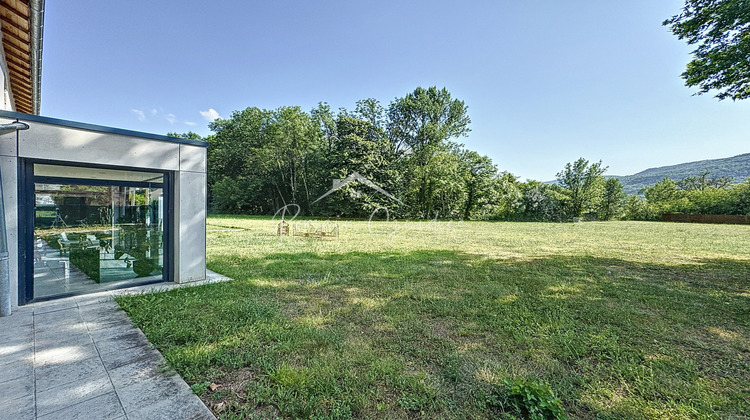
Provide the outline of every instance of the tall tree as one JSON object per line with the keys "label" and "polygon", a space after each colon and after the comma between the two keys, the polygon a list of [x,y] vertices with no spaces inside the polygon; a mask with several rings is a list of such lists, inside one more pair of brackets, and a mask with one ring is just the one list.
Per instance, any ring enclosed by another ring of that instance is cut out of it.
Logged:
{"label": "tall tree", "polygon": [[608,178],[605,182],[600,207],[599,216],[601,220],[610,220],[617,216],[621,211],[626,198],[623,188],[623,184],[616,178]]}
{"label": "tall tree", "polygon": [[[433,177],[453,172],[453,168],[439,168],[435,165],[444,164],[451,165],[456,161],[446,155],[454,145],[450,139],[468,135],[470,120],[465,103],[457,99],[453,99],[447,89],[427,88],[418,87],[413,92],[395,100],[389,105],[387,129],[388,135],[392,142],[394,150],[406,153],[410,177],[411,205],[416,215],[432,217],[436,204],[436,186],[443,181]],[[439,155],[443,157],[433,164],[432,159]]]}
{"label": "tall tree", "polygon": [[688,87],[700,87],[699,95],[713,90],[717,91],[716,97],[720,99],[730,98],[736,100],[750,98],[750,32],[750,2],[746,0],[686,0],[686,4],[680,13],[663,22],[680,39],[686,39],[689,45],[698,45],[692,53],[694,58],[688,64],[682,76]]}
{"label": "tall tree", "polygon": [[565,188],[569,198],[568,208],[572,217],[580,217],[586,209],[594,204],[593,202],[596,197],[599,184],[601,184],[603,178],[602,174],[606,171],[606,167],[602,168],[602,161],[589,165],[589,161],[583,158],[580,158],[574,162],[566,164],[565,168],[557,174],[557,179],[560,185]]}
{"label": "tall tree", "polygon": [[318,126],[322,138],[327,145],[327,150],[330,152],[333,147],[336,135],[336,125],[335,118],[328,104],[324,102],[320,102],[317,107],[311,110],[310,115],[314,124]]}
{"label": "tall tree", "polygon": [[218,119],[208,125],[215,134],[206,139],[210,144],[207,157],[209,199],[216,210],[232,212],[266,213],[270,210],[275,192],[266,181],[269,176],[264,164],[265,160],[262,151],[266,143],[268,122],[273,112],[253,107],[249,107],[240,111],[234,111],[229,119]]}
{"label": "tall tree", "polygon": [[475,210],[480,206],[487,203],[491,195],[493,186],[493,180],[497,173],[497,169],[489,157],[480,155],[476,151],[462,150],[458,153],[464,170],[464,176],[465,190],[466,194],[462,219],[466,220],[470,219]]}
{"label": "tall tree", "polygon": [[275,174],[274,181],[280,196],[285,204],[294,203],[300,205],[302,209],[307,211],[312,200],[313,188],[316,175],[317,161],[319,157],[321,138],[319,128],[310,116],[298,106],[279,107],[274,113],[269,126],[269,140],[270,162],[273,166]]}
{"label": "tall tree", "polygon": [[388,133],[396,148],[408,150],[415,154],[419,154],[423,151],[443,145],[447,140],[461,136],[466,136],[470,132],[469,125],[471,121],[467,113],[467,108],[463,101],[452,99],[446,88],[438,89],[434,86],[426,89],[419,87],[404,97],[396,99],[390,104],[388,112]]}
{"label": "tall tree", "polygon": [[426,165],[411,165],[408,176],[412,177],[409,184],[409,190],[407,198],[415,210],[413,214],[418,217],[432,218],[436,217],[445,218],[462,218],[466,196],[466,184],[464,183],[465,167],[462,163],[457,146],[453,144],[453,147],[442,149],[433,155]]}
{"label": "tall tree", "polygon": [[[384,137],[382,131],[375,128],[370,121],[359,119],[341,112],[335,120],[336,137],[331,150],[326,156],[325,164],[328,176],[325,182],[328,188],[332,179],[344,179],[354,173],[358,173],[390,193],[399,194],[396,190],[399,180],[399,173],[392,168],[394,161],[388,139]],[[383,206],[393,209],[397,203],[387,197],[357,182],[343,187],[333,195],[316,205],[315,211],[331,215],[363,217],[368,215],[377,208]]]}
{"label": "tall tree", "polygon": [[355,116],[360,119],[370,122],[373,128],[377,130],[385,130],[385,109],[378,100],[371,98],[356,101]]}
{"label": "tall tree", "polygon": [[323,139],[320,128],[311,116],[297,107],[282,107],[272,111],[255,108],[248,108],[242,111],[235,111],[229,119],[212,122],[208,126],[216,133],[208,138],[210,145],[208,154],[209,176],[209,189],[217,209],[236,212],[272,213],[285,204],[298,204],[307,212],[314,186],[322,185],[319,160]]}

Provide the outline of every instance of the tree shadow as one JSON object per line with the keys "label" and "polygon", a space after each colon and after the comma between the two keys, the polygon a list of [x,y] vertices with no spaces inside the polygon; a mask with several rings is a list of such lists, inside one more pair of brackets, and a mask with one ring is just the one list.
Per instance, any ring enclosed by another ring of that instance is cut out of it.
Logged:
{"label": "tree shadow", "polygon": [[[444,415],[450,407],[458,407],[464,415],[488,416],[501,410],[491,402],[502,380],[519,377],[543,379],[561,397],[570,415],[586,418],[610,418],[644,416],[646,412],[698,415],[709,413],[731,416],[750,410],[740,391],[750,386],[750,322],[750,261],[703,259],[679,265],[643,264],[621,259],[586,256],[559,256],[499,259],[450,250],[424,250],[408,252],[277,253],[256,257],[214,256],[208,267],[236,280],[232,282],[168,292],[153,307],[132,297],[124,306],[144,322],[144,330],[178,370],[192,372],[195,377],[214,377],[244,365],[270,373],[283,364],[300,365],[300,369],[323,365],[339,372],[325,378],[338,383],[350,381],[348,374],[374,377],[369,383],[399,418],[412,411]],[[369,402],[352,402],[347,395],[315,388],[308,396],[347,401],[360,416],[376,415]],[[396,366],[389,374],[375,375],[371,370],[385,361]],[[161,323],[171,324],[150,334],[149,326]],[[406,394],[413,406],[395,403]]]}

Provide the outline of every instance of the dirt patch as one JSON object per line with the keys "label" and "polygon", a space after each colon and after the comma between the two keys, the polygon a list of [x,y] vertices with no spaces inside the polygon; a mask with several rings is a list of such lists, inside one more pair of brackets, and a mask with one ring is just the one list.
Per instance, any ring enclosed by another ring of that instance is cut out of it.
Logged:
{"label": "dirt patch", "polygon": [[[248,404],[247,387],[248,383],[254,381],[257,374],[254,370],[246,368],[233,371],[214,381],[200,397],[206,406],[218,417],[223,413],[240,409]],[[255,418],[264,419],[275,419],[281,417],[281,413],[275,406],[264,404],[259,406],[255,407],[254,412]]]}

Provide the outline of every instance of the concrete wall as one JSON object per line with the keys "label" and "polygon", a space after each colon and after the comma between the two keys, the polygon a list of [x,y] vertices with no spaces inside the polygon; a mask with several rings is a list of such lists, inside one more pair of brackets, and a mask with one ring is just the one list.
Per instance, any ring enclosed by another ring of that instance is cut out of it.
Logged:
{"label": "concrete wall", "polygon": [[[181,283],[203,280],[206,275],[205,267],[207,196],[206,157],[206,148],[197,146],[185,145],[180,145],[179,149],[180,161],[180,170],[175,175],[175,241],[175,264],[176,282]],[[195,200],[191,197],[204,197],[204,200]]]}
{"label": "concrete wall", "polygon": [[[0,159],[9,244],[12,298],[14,307],[18,305],[18,253],[17,170],[18,158],[29,158],[72,163],[109,165],[126,169],[150,169],[173,171],[175,175],[174,196],[174,235],[173,239],[174,253],[173,269],[175,281],[180,283],[203,280],[206,276],[205,261],[206,173],[206,148],[201,146],[70,127],[35,121],[23,121],[30,125],[28,130],[11,133],[0,135]],[[0,116],[0,124],[15,121]]]}

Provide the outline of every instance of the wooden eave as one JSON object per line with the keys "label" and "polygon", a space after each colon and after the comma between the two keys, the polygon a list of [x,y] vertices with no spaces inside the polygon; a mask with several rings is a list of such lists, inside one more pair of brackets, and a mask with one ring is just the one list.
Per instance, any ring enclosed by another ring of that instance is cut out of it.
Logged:
{"label": "wooden eave", "polygon": [[30,114],[34,113],[34,96],[32,83],[32,71],[31,36],[31,9],[28,1],[18,0],[0,0],[0,26],[2,35],[3,47],[8,69],[11,94],[15,104],[15,111]]}

